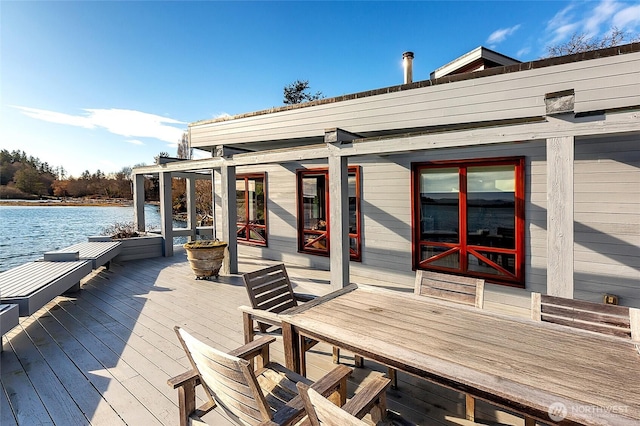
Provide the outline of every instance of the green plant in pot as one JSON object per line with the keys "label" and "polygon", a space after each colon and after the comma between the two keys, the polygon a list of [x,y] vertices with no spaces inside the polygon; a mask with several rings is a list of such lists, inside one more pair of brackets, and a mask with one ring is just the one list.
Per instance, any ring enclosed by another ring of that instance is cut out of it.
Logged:
{"label": "green plant in pot", "polygon": [[185,243],[183,246],[185,248],[190,265],[197,279],[208,279],[213,276],[218,278],[224,259],[224,253],[228,243],[217,240],[202,240]]}

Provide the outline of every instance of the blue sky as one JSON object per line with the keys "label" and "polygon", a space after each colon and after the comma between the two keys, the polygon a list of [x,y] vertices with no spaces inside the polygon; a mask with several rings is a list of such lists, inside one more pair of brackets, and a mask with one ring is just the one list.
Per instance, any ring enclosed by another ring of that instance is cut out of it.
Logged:
{"label": "blue sky", "polygon": [[189,122],[259,110],[282,105],[282,88],[297,79],[308,79],[312,88],[328,97],[402,84],[402,52],[414,51],[414,81],[428,79],[430,71],[481,45],[523,61],[538,59],[546,53],[545,46],[565,41],[576,31],[599,37],[613,26],[635,33],[640,32],[640,1],[537,1],[307,2],[202,2],[110,1],[58,2],[2,1],[0,5],[0,149],[20,149],[78,177],[84,170],[115,172],[126,166],[153,163],[153,157],[162,151],[175,155],[179,138]]}

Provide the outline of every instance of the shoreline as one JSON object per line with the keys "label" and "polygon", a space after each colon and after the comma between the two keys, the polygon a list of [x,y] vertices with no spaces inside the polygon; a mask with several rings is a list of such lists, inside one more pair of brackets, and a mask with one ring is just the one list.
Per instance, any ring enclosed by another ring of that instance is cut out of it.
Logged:
{"label": "shoreline", "polygon": [[129,207],[133,205],[133,200],[103,200],[81,199],[68,199],[66,200],[0,200],[0,206],[34,206],[57,207],[77,207],[81,206],[102,207]]}

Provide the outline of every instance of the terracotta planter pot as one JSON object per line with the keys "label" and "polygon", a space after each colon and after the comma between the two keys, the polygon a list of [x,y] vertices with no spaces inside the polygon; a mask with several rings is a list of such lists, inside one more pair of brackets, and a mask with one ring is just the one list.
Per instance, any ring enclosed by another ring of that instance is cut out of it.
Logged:
{"label": "terracotta planter pot", "polygon": [[183,245],[187,254],[187,258],[194,273],[197,279],[207,279],[213,276],[218,277],[223,263],[225,249],[227,245],[226,243],[216,242],[216,245],[198,245],[198,243],[187,243]]}

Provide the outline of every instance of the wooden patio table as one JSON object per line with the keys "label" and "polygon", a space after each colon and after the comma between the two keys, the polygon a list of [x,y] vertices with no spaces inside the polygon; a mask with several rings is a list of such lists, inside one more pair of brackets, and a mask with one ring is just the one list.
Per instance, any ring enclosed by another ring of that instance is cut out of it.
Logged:
{"label": "wooden patio table", "polygon": [[640,355],[631,341],[552,324],[517,318],[397,291],[354,284],[282,313],[285,360],[288,368],[300,372],[300,340],[304,336],[326,342],[387,365],[548,423],[598,425],[640,425]]}

